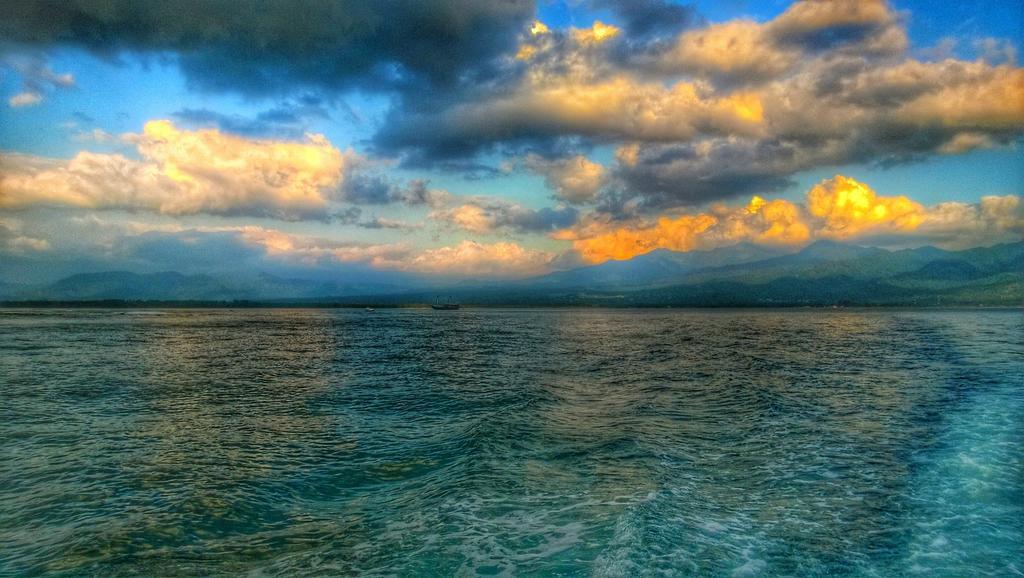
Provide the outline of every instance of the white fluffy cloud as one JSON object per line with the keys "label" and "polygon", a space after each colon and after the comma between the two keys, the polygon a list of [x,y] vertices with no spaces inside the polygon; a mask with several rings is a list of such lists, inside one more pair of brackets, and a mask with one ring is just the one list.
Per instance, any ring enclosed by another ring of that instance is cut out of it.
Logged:
{"label": "white fluffy cloud", "polygon": [[525,161],[526,167],[535,172],[544,176],[546,184],[552,189],[558,199],[571,203],[583,203],[593,200],[605,181],[605,170],[601,164],[591,161],[583,155],[557,159],[545,159],[536,155],[528,155]]}
{"label": "white fluffy cloud", "polygon": [[330,214],[330,203],[343,180],[347,157],[320,135],[309,135],[304,142],[294,142],[247,139],[213,130],[188,131],[179,129],[168,121],[152,121],[146,124],[142,133],[125,135],[124,140],[136,146],[140,161],[118,154],[82,152],[67,161],[17,155],[5,155],[0,178],[0,207],[13,209],[36,205],[63,206],[96,209],[143,210],[172,215],[204,214],[261,216],[292,220],[311,218],[326,219]]}
{"label": "white fluffy cloud", "polygon": [[34,237],[24,233],[22,223],[18,221],[10,219],[0,219],[0,249],[7,253],[20,254],[48,251],[51,247],[48,240]]}
{"label": "white fluffy cloud", "polygon": [[262,246],[271,257],[316,261],[327,258],[346,263],[365,263],[380,269],[403,271],[442,276],[472,276],[505,278],[530,276],[546,271],[555,257],[553,253],[529,249],[513,242],[498,242],[490,244],[467,240],[454,245],[423,249],[418,249],[404,243],[390,244],[363,244],[341,243],[313,237],[289,234],[274,230],[257,227],[238,228],[240,237],[247,243]]}
{"label": "white fluffy cloud", "polygon": [[40,54],[32,52],[15,52],[3,54],[0,50],[0,70],[6,68],[15,72],[21,79],[22,90],[8,99],[8,105],[13,108],[18,108],[37,105],[43,101],[45,93],[54,89],[67,89],[75,87],[75,77],[69,73],[56,73],[47,65],[44,57]]}
{"label": "white fluffy cloud", "polygon": [[36,105],[42,101],[42,96],[39,92],[24,91],[16,94],[9,98],[8,103],[10,107],[17,108]]}
{"label": "white fluffy cloud", "polygon": [[378,258],[374,264],[384,268],[438,275],[453,275],[475,277],[516,278],[539,274],[547,271],[556,256],[554,253],[529,249],[513,242],[500,242],[489,244],[469,240],[465,240],[455,245],[431,249],[399,259]]}

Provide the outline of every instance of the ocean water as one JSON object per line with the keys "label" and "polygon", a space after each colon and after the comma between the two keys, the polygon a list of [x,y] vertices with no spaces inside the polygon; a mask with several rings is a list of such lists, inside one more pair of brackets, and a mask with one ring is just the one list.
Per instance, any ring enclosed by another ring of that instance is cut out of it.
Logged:
{"label": "ocean water", "polygon": [[0,574],[128,575],[667,576],[1021,576],[1024,572],[1024,315],[1021,311],[683,310],[466,310],[450,312],[423,310],[0,310]]}

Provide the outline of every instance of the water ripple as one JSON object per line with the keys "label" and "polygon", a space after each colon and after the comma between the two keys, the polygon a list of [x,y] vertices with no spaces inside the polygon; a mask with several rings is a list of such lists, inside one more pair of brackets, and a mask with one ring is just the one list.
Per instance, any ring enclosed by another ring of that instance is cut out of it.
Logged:
{"label": "water ripple", "polygon": [[1024,320],[1019,311],[738,311],[466,310],[458,311],[206,310],[196,311],[0,310],[0,574],[138,574],[581,575],[865,575],[1021,575],[1024,565]]}

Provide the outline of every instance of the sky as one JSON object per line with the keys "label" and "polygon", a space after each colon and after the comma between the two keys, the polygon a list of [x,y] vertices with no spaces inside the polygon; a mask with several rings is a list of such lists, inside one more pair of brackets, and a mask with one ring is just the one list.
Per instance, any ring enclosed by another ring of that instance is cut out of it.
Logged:
{"label": "sky", "polygon": [[0,282],[43,282],[86,271],[261,272],[360,279],[512,279],[632,257],[657,249],[706,250],[742,242],[798,247],[823,239],[896,248],[929,245],[958,249],[1017,241],[1024,235],[1024,157],[1024,71],[1017,63],[1024,18],[1019,0],[960,2],[845,0],[674,2],[670,0],[297,0],[277,3],[255,0],[67,1],[5,1],[0,36]]}

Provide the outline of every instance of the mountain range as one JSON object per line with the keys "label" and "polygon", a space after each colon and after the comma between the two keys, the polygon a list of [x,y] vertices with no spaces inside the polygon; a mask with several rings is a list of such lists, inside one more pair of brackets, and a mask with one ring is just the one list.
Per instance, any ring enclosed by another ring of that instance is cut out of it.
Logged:
{"label": "mountain range", "polygon": [[820,240],[796,252],[745,243],[707,251],[675,252],[660,249],[628,260],[608,262],[511,282],[466,282],[458,284],[425,284],[412,287],[395,284],[368,285],[342,279],[331,281],[284,278],[262,273],[242,278],[167,272],[142,274],[123,271],[77,274],[47,285],[31,286],[0,283],[0,297],[9,302],[31,300],[72,301],[119,300],[207,301],[246,300],[268,302],[403,305],[431,302],[438,294],[472,305],[714,306],[953,305],[1019,306],[1024,304],[1024,241],[959,251],[949,251],[930,246],[895,251]]}

